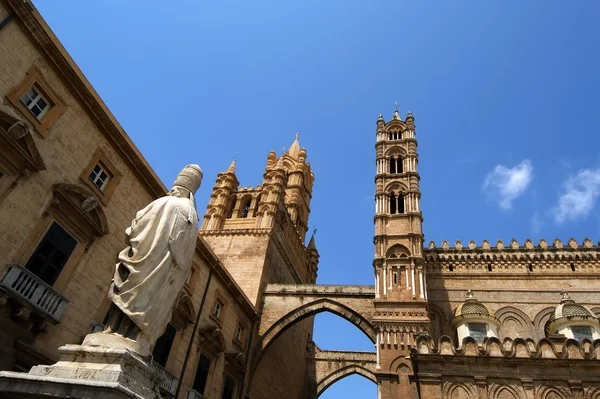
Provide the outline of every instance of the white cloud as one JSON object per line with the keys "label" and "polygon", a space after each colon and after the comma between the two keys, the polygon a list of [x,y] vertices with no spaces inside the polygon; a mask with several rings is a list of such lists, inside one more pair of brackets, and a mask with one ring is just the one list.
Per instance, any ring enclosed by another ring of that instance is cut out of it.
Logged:
{"label": "white cloud", "polygon": [[579,171],[576,175],[569,177],[563,184],[563,191],[554,210],[554,216],[555,222],[561,224],[565,222],[587,216],[593,209],[596,204],[598,196],[600,195],[600,169],[585,169]]}
{"label": "white cloud", "polygon": [[483,187],[494,200],[498,202],[499,206],[503,209],[507,210],[512,207],[512,202],[518,197],[523,194],[533,179],[533,166],[530,160],[526,159],[509,169],[503,165],[496,165],[494,169],[486,176]]}

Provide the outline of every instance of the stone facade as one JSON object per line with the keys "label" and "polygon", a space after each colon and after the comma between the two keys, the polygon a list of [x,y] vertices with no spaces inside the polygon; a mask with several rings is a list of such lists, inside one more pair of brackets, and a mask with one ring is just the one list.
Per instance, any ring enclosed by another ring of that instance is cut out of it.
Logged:
{"label": "stone facade", "polygon": [[[600,398],[600,379],[597,372],[600,342],[599,246],[590,240],[561,242],[488,243],[424,244],[415,120],[410,111],[403,121],[396,109],[391,120],[377,119],[375,133],[374,286],[316,285],[319,256],[314,237],[306,238],[314,176],[298,137],[284,154],[268,153],[261,185],[243,187],[236,177],[235,162],[218,175],[205,214],[201,219],[192,270],[167,330],[154,349],[153,360],[144,359],[157,373],[161,396],[178,398],[313,399],[347,375],[358,374],[378,384],[378,399],[417,398],[527,399]],[[102,326],[109,306],[107,295],[118,252],[123,249],[124,231],[138,210],[167,191],[30,2],[0,0],[0,266],[0,370],[27,371],[34,365],[56,363],[60,346],[80,344],[85,335]],[[374,343],[374,352],[324,351],[312,342],[313,315],[330,312],[350,321]],[[8,391],[0,376],[0,396]],[[55,393],[66,392],[59,386],[54,386]],[[62,352],[76,351],[72,345]]]}

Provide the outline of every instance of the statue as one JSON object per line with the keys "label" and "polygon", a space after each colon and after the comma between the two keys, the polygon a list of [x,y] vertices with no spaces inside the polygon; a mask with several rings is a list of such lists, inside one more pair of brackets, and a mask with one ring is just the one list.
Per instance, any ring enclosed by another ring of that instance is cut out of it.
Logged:
{"label": "statue", "polygon": [[167,196],[159,198],[138,212],[130,227],[126,230],[127,246],[119,255],[115,273],[108,294],[112,302],[109,312],[109,320],[103,332],[88,335],[84,341],[84,345],[95,345],[130,349],[142,356],[148,356],[153,345],[164,332],[176,305],[178,296],[189,274],[197,239],[198,217],[195,205],[194,194],[199,187],[202,179],[202,170],[196,165],[187,165],[180,173]]}

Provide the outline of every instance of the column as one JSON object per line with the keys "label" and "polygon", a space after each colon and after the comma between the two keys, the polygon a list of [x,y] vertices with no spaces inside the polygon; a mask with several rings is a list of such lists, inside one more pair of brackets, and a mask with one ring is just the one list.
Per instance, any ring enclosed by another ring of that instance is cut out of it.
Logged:
{"label": "column", "polygon": [[375,296],[377,300],[380,296],[379,285],[379,274],[376,266],[375,271]]}
{"label": "column", "polygon": [[381,368],[380,357],[380,334],[378,330],[376,333],[376,369],[380,369]]}
{"label": "column", "polygon": [[387,271],[387,265],[385,260],[384,259],[383,268],[383,292],[384,298],[387,297],[387,283],[386,279]]}
{"label": "column", "polygon": [[421,299],[425,299],[424,294],[424,281],[423,270],[422,266],[419,266],[418,270],[419,274],[420,284],[419,289],[420,287],[420,297]]}
{"label": "column", "polygon": [[414,261],[411,261],[411,280],[412,294],[413,298],[416,298],[415,285],[415,278]]}

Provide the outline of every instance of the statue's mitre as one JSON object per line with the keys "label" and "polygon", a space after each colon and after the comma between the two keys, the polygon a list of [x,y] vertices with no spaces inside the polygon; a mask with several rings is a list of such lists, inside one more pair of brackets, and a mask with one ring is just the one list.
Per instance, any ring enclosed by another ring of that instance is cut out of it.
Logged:
{"label": "statue's mitre", "polygon": [[178,175],[174,183],[174,186],[179,186],[188,189],[192,194],[196,192],[200,186],[202,181],[203,173],[201,169],[198,165],[190,164],[185,166],[181,172]]}

